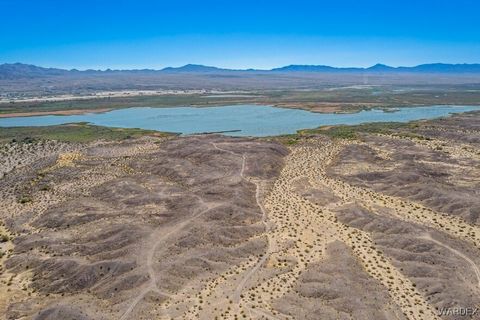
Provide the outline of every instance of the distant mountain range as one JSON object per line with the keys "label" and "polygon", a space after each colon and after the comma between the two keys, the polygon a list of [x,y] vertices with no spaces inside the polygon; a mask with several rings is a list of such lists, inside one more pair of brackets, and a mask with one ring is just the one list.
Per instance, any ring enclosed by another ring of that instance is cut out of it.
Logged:
{"label": "distant mountain range", "polygon": [[410,67],[393,67],[383,64],[379,64],[366,68],[362,68],[350,67],[342,68],[320,65],[291,65],[279,68],[272,69],[271,71],[296,72],[364,72],[379,73],[392,72],[435,73],[480,73],[480,64],[451,64],[435,63],[433,64],[426,64]]}
{"label": "distant mountain range", "polygon": [[117,74],[121,75],[136,74],[186,73],[288,73],[296,72],[299,73],[375,73],[379,74],[386,73],[442,73],[449,74],[480,73],[480,64],[446,64],[440,63],[426,64],[410,67],[393,67],[382,64],[377,64],[368,68],[350,67],[334,67],[322,65],[290,65],[278,68],[267,70],[250,69],[242,70],[217,68],[217,67],[192,64],[188,64],[181,67],[168,67],[160,70],[146,69],[124,70],[87,70],[81,71],[74,69],[70,70],[54,68],[45,68],[33,65],[18,63],[12,64],[0,64],[0,79],[10,79],[33,78],[57,76],[80,76]]}

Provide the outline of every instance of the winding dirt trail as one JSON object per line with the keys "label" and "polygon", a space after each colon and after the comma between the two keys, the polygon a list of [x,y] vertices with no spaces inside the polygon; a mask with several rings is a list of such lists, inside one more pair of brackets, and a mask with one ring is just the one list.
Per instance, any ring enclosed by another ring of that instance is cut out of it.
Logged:
{"label": "winding dirt trail", "polygon": [[[281,319],[292,319],[289,315],[281,313],[274,305],[281,298],[292,291],[299,278],[309,265],[325,258],[326,248],[331,241],[341,241],[351,248],[353,253],[369,274],[387,288],[394,303],[399,306],[409,319],[424,319],[426,314],[431,319],[437,318],[431,307],[409,280],[387,259],[377,250],[373,249],[374,244],[369,233],[347,226],[337,221],[333,208],[339,206],[365,199],[346,184],[339,183],[326,176],[326,169],[342,149],[342,144],[332,142],[328,143],[323,142],[312,145],[303,145],[292,147],[286,159],[284,168],[267,196],[262,200],[262,182],[243,176],[246,164],[244,155],[213,145],[217,149],[242,158],[242,178],[256,185],[256,199],[263,216],[262,220],[268,242],[266,253],[240,274],[240,278],[228,278],[224,287],[233,286],[232,306],[237,313],[244,312],[254,318]],[[301,195],[297,189],[298,179],[305,179],[313,185],[321,185],[334,188],[339,199],[324,206],[318,205]],[[262,278],[255,280],[257,275]]]}
{"label": "winding dirt trail", "polygon": [[213,203],[209,203],[205,209],[199,212],[188,219],[171,227],[169,231],[165,233],[160,229],[159,229],[152,233],[152,238],[147,242],[155,244],[147,250],[148,253],[146,261],[146,266],[148,270],[150,281],[149,285],[141,291],[138,295],[132,302],[123,314],[120,320],[126,320],[137,305],[148,293],[152,291],[169,298],[173,298],[175,295],[160,290],[157,285],[156,274],[153,267],[153,263],[154,257],[160,245],[164,244],[166,240],[170,238],[173,235],[177,233],[191,223],[191,222],[210,210],[220,205],[219,204]]}
{"label": "winding dirt trail", "polygon": [[256,202],[262,213],[262,222],[264,226],[265,232],[267,236],[267,251],[258,261],[241,279],[235,288],[233,300],[238,306],[240,302],[241,295],[248,281],[257,273],[261,266],[265,264],[272,252],[273,247],[268,235],[270,231],[270,226],[268,222],[268,215],[266,211],[261,198],[262,186],[261,184],[262,182],[255,179],[250,179],[245,177],[244,173],[246,166],[246,154],[239,154],[230,150],[224,149],[220,147],[216,144],[212,142],[212,145],[218,150],[226,152],[238,157],[242,157],[242,163],[240,175],[241,178],[248,182],[255,184],[256,188],[256,194],[255,192]]}
{"label": "winding dirt trail", "polygon": [[423,239],[434,243],[445,248],[463,259],[469,264],[470,264],[477,278],[479,289],[480,287],[480,270],[475,263],[475,262],[461,252],[433,238],[432,238],[430,234],[424,234],[426,235],[419,236],[418,239]]}
{"label": "winding dirt trail", "polygon": [[278,310],[273,308],[276,301],[292,291],[300,276],[310,265],[325,258],[326,248],[331,241],[341,241],[350,247],[365,271],[387,288],[394,303],[399,306],[409,319],[424,319],[427,314],[430,320],[437,318],[431,307],[409,280],[387,259],[376,249],[369,233],[348,226],[338,221],[332,209],[359,199],[352,199],[352,191],[345,185],[336,183],[335,187],[342,189],[342,195],[349,194],[350,197],[343,196],[338,198],[338,202],[327,205],[318,205],[300,194],[296,186],[299,178],[306,179],[313,185],[325,188],[326,169],[336,157],[343,146],[333,142],[323,142],[292,147],[291,152],[287,157],[285,166],[266,200],[265,205],[276,228],[269,232],[270,240],[276,242],[281,249],[271,255],[266,271],[275,273],[248,290],[250,295],[241,300],[248,305],[252,297],[262,296],[255,301],[256,309],[263,309],[279,316]]}
{"label": "winding dirt trail", "polygon": [[[246,173],[248,162],[247,154],[223,148],[221,143],[210,143],[217,150],[242,160],[239,172],[231,174],[232,177],[255,185],[255,198],[262,215],[263,232],[259,232],[259,237],[266,237],[267,245],[263,256],[253,256],[242,265],[233,267],[223,274],[209,280],[195,300],[200,307],[190,307],[185,315],[187,319],[206,319],[216,314],[226,319],[234,319],[233,314],[266,319],[292,319],[289,315],[281,311],[275,304],[294,289],[302,274],[312,264],[325,259],[327,246],[333,241],[341,241],[350,248],[352,253],[365,271],[387,289],[392,304],[398,307],[411,320],[438,319],[433,308],[408,277],[377,249],[370,233],[344,224],[337,220],[335,211],[338,207],[356,203],[371,209],[377,206],[395,209],[391,214],[405,220],[435,227],[433,217],[441,221],[449,219],[449,226],[457,222],[432,212],[414,203],[381,194],[368,189],[354,186],[328,175],[326,170],[337,158],[346,142],[315,141],[292,147],[279,177],[273,184],[271,192],[264,195],[265,181],[250,177]],[[155,232],[149,242],[153,245],[148,249],[145,262],[150,278],[150,283],[131,303],[120,320],[126,320],[135,308],[149,292],[154,291],[174,300],[181,300],[180,294],[173,296],[157,289],[154,265],[155,255],[163,242],[198,216],[211,209],[216,204],[211,204],[188,220],[174,226],[166,233]],[[302,182],[298,179],[303,179],[314,188],[327,190],[335,196],[331,202],[321,205],[304,195],[298,187]],[[464,254],[444,244],[427,234],[419,237],[444,247],[471,265],[480,286],[480,270],[473,261]],[[220,299],[218,304],[203,304],[201,297],[210,297],[214,294]],[[387,305],[384,312],[392,312]],[[471,226],[468,230],[476,230]]]}

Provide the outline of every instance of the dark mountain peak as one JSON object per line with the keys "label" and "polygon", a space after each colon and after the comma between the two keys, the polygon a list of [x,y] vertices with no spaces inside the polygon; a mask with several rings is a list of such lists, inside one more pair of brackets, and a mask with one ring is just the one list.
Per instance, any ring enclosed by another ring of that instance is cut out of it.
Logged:
{"label": "dark mountain peak", "polygon": [[[444,73],[480,73],[480,64],[465,64],[467,63],[460,64],[456,64],[434,63],[429,64],[422,64],[414,67],[417,72],[421,72]],[[409,69],[406,67],[402,67],[402,69]]]}
{"label": "dark mountain peak", "polygon": [[18,63],[4,64],[0,65],[0,79],[6,79],[27,78],[47,76],[68,74],[69,72],[68,70],[53,68],[45,68],[29,64],[25,64],[16,62]]}
{"label": "dark mountain peak", "polygon": [[375,65],[368,68],[366,68],[366,70],[373,71],[392,71],[396,69],[396,68],[383,64],[379,63],[375,64]]}
{"label": "dark mountain peak", "polygon": [[161,71],[168,72],[210,72],[221,71],[228,70],[215,67],[196,64],[188,64],[180,67],[168,67],[161,70]]}
{"label": "dark mountain peak", "polygon": [[293,71],[300,72],[311,72],[332,71],[337,69],[337,68],[329,66],[321,65],[289,65],[284,67],[276,68],[275,68],[270,71],[276,71],[289,72]]}

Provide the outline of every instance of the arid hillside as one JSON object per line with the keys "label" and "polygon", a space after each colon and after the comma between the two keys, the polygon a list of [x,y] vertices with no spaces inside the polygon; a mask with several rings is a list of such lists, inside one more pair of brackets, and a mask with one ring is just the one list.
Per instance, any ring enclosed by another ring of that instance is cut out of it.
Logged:
{"label": "arid hillside", "polygon": [[295,136],[265,139],[233,138],[216,135],[191,136],[137,137],[115,141],[65,142],[37,140],[5,142],[0,153],[1,236],[0,313],[7,319],[298,319],[480,319],[480,312],[459,316],[452,313],[457,308],[475,308],[480,305],[480,131],[480,113],[470,113],[443,119],[382,127],[328,128],[306,131]]}

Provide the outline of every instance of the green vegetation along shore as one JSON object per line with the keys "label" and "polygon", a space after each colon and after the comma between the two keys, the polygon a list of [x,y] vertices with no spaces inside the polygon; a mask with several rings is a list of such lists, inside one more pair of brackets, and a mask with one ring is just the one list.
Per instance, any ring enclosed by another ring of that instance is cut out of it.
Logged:
{"label": "green vegetation along shore", "polygon": [[101,139],[106,140],[123,140],[147,135],[154,136],[167,136],[173,134],[158,132],[158,131],[133,128],[112,128],[92,125],[85,123],[74,123],[54,126],[28,127],[13,127],[1,128],[0,133],[0,143],[10,142],[8,141],[27,142],[38,139],[55,140],[65,142],[70,142],[85,143]]}

